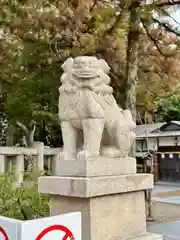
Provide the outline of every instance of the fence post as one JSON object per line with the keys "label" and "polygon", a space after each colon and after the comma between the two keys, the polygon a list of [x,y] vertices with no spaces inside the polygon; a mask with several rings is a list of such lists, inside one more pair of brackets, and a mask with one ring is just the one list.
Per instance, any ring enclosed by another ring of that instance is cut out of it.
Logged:
{"label": "fence post", "polygon": [[50,166],[50,170],[53,176],[57,176],[57,163],[59,159],[59,154],[51,156]]}
{"label": "fence post", "polygon": [[0,155],[0,174],[6,173],[5,172],[5,164],[6,164],[5,160],[5,156],[4,155]]}
{"label": "fence post", "polygon": [[40,172],[44,172],[44,143],[42,142],[35,142],[34,147],[38,148],[37,149],[37,167]]}
{"label": "fence post", "polygon": [[15,160],[14,168],[15,166],[14,172],[15,170],[15,180],[17,185],[21,185],[22,182],[23,184],[24,176],[24,155],[18,155],[16,156],[14,162]]}
{"label": "fence post", "polygon": [[51,169],[50,167],[53,176],[58,176],[60,175],[59,172],[61,162],[59,161],[64,160],[64,156],[63,152],[59,152],[58,154],[52,156],[51,159]]}
{"label": "fence post", "polygon": [[49,169],[52,175],[52,176],[56,176],[56,161],[57,155],[52,155],[50,159],[50,169]]}

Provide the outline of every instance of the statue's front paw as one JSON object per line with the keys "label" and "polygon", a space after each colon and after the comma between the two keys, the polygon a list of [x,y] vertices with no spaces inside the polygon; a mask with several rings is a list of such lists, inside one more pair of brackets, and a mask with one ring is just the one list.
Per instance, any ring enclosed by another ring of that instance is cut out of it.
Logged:
{"label": "statue's front paw", "polygon": [[77,156],[77,160],[86,160],[90,155],[87,150],[83,150],[79,152]]}
{"label": "statue's front paw", "polygon": [[130,150],[120,150],[120,158],[124,158],[128,157],[129,153]]}
{"label": "statue's front paw", "polygon": [[91,156],[92,157],[97,157],[101,154],[97,151],[93,152],[90,152],[86,150],[83,150],[79,152],[77,156],[77,160],[85,160],[89,157]]}

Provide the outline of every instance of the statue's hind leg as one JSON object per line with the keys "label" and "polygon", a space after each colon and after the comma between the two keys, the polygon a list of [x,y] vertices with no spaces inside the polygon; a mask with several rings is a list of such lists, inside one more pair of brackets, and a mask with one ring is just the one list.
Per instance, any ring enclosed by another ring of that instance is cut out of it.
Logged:
{"label": "statue's hind leg", "polygon": [[117,121],[116,127],[114,132],[115,134],[115,143],[118,150],[119,148],[120,153],[120,157],[128,157],[130,152],[131,147],[134,140],[134,133],[131,131],[130,130],[128,124],[125,122],[119,122]]}
{"label": "statue's hind leg", "polygon": [[120,152],[118,148],[116,146],[114,140],[114,133],[112,128],[107,128],[110,126],[106,126],[103,132],[103,134],[101,144],[100,155],[103,156],[111,158],[116,158],[120,157]]}

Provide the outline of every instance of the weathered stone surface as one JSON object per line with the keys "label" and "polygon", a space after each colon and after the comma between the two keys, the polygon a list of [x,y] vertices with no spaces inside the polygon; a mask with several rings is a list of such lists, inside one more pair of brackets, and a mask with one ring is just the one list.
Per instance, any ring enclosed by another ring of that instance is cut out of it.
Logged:
{"label": "weathered stone surface", "polygon": [[[136,124],[133,122],[131,112],[128,110],[122,110],[117,104],[115,99],[112,94],[113,90],[110,86],[110,77],[108,76],[110,68],[104,59],[99,60],[95,57],[85,56],[73,58],[68,58],[62,66],[64,73],[61,78],[62,85],[59,89],[60,94],[59,99],[59,117],[61,122],[61,126],[64,145],[64,156],[65,160],[84,159],[90,156],[96,156],[123,157],[127,157],[134,141],[136,137],[134,131]],[[78,153],[77,143],[80,142],[79,132],[83,132],[83,138],[82,149]]]}
{"label": "weathered stone surface", "polygon": [[149,174],[134,174],[130,175],[109,176],[101,177],[91,177],[87,178],[79,177],[39,177],[39,191],[43,193],[66,196],[87,198],[104,195],[122,193],[136,191],[144,190],[153,188],[153,175]]}
{"label": "weathered stone surface", "polygon": [[51,215],[55,215],[67,212],[78,211],[82,212],[82,240],[112,240],[116,239],[118,240],[133,239],[133,236],[138,236],[146,233],[146,219],[145,212],[144,191],[139,191],[130,193],[97,197],[91,198],[90,199],[58,196],[51,196]]}
{"label": "weathered stone surface", "polygon": [[114,176],[122,174],[135,174],[136,172],[136,159],[132,158],[113,158],[97,157],[95,158],[90,158],[83,160],[73,161],[75,160],[68,160],[70,161],[64,160],[58,161],[58,167],[57,174],[60,176],[91,177],[96,176]]}

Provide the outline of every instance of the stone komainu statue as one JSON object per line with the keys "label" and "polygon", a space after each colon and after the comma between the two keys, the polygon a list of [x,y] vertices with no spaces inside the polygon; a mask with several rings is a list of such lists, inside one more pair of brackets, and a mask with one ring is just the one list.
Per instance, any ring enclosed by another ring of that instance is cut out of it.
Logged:
{"label": "stone komainu statue", "polygon": [[[110,77],[108,76],[110,68],[106,62],[102,59],[99,60],[94,57],[81,56],[74,59],[70,58],[66,60],[62,67],[64,71],[64,73],[61,78],[62,84],[59,90],[60,94],[59,101],[59,116],[61,123],[62,133],[64,145],[64,157],[66,160],[79,159],[83,159],[90,156],[127,157],[130,151],[132,145],[135,139],[135,135],[134,130],[136,126],[132,119],[130,111],[119,108],[113,96],[113,89],[109,86],[110,82]],[[83,133],[83,148],[78,152],[79,131]]]}

